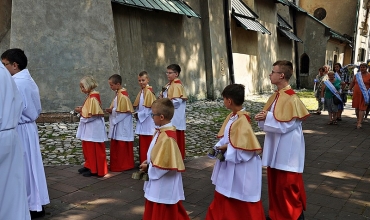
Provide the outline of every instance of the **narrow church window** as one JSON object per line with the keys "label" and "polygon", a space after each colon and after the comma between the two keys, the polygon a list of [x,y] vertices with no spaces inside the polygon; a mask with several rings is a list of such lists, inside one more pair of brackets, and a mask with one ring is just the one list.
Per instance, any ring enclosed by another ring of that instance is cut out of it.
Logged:
{"label": "narrow church window", "polygon": [[303,75],[308,75],[309,73],[309,65],[310,61],[309,56],[305,53],[301,56],[300,65],[300,73]]}

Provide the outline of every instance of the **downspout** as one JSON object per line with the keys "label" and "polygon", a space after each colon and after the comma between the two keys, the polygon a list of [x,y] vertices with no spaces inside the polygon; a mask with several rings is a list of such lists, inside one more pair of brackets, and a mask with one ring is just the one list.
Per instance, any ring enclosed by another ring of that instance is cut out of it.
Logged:
{"label": "downspout", "polygon": [[355,55],[356,45],[358,30],[358,21],[359,17],[360,3],[361,0],[358,0],[357,3],[356,18],[356,22],[354,32],[353,42],[352,49],[351,63],[353,64],[355,61]]}
{"label": "downspout", "polygon": [[224,0],[224,19],[225,31],[226,45],[228,61],[229,70],[229,74],[230,84],[234,84],[235,82],[234,70],[233,63],[232,45],[231,36],[230,20],[229,7],[229,0]]}
{"label": "downspout", "polygon": [[[300,66],[298,50],[298,42],[296,41],[294,41],[295,60],[296,74],[296,83],[297,89],[300,89]],[[295,9],[292,10],[293,22],[293,31],[296,36],[297,36],[297,25],[296,20],[297,14]],[[294,0],[294,2],[292,3],[296,4],[296,0]]]}

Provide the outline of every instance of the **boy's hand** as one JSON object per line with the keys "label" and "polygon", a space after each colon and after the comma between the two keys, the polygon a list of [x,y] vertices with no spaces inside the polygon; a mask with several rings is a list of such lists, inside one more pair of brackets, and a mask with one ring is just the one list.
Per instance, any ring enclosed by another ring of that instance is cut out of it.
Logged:
{"label": "boy's hand", "polygon": [[224,144],[226,145],[223,145],[219,147],[216,148],[221,151],[223,154],[227,149],[228,144]]}
{"label": "boy's hand", "polygon": [[266,119],[267,115],[267,111],[261,111],[261,112],[255,115],[255,120],[258,121],[262,121]]}
{"label": "boy's hand", "polygon": [[80,113],[81,113],[82,109],[82,106],[78,106],[76,107],[75,107],[74,111]]}
{"label": "boy's hand", "polygon": [[140,170],[147,172],[148,168],[148,166],[147,161],[145,161],[139,166]]}
{"label": "boy's hand", "polygon": [[108,108],[104,110],[106,111],[106,112],[110,114],[112,113],[112,109],[110,108]]}

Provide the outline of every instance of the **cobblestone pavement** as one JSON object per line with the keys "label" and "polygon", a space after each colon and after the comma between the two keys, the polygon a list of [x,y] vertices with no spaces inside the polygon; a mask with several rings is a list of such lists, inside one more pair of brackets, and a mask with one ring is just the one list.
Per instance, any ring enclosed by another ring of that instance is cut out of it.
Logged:
{"label": "cobblestone pavement", "polygon": [[[186,111],[187,117],[186,144],[186,154],[188,158],[195,158],[199,156],[204,156],[208,150],[216,141],[216,135],[223,122],[224,118],[230,112],[223,105],[223,100],[216,101],[196,101],[192,103],[188,103]],[[40,139],[40,146],[42,153],[44,165],[80,165],[84,162],[80,140],[76,138],[76,134],[78,122],[72,123],[38,123]],[[267,97],[265,94],[258,96],[249,96],[247,101],[244,104],[245,109],[252,114],[261,110]],[[136,136],[134,147],[135,161],[138,161],[138,139]],[[106,142],[106,150],[108,163],[110,153],[109,146],[109,142]],[[259,129],[253,124],[256,133]],[[110,124],[106,122],[107,129]]]}

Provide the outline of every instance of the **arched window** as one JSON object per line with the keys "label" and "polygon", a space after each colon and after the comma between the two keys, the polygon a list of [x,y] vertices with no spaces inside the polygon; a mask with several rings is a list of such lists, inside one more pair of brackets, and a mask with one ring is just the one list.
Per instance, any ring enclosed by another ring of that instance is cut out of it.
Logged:
{"label": "arched window", "polygon": [[308,75],[309,73],[309,66],[310,62],[309,57],[305,52],[301,57],[300,62],[300,73],[303,75]]}
{"label": "arched window", "polygon": [[337,55],[334,55],[334,63],[333,61],[334,64],[337,63],[337,58],[338,60]]}

